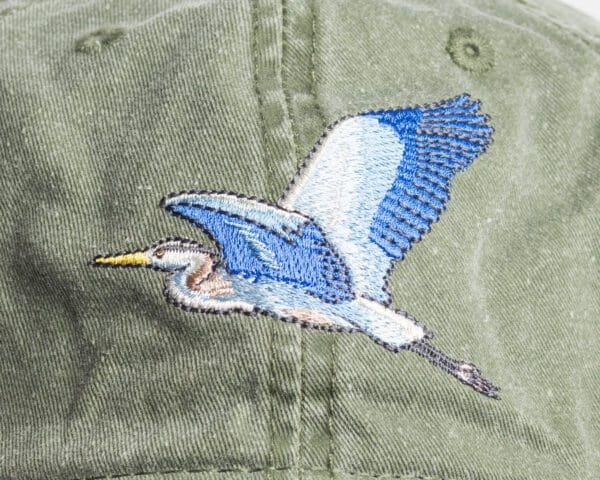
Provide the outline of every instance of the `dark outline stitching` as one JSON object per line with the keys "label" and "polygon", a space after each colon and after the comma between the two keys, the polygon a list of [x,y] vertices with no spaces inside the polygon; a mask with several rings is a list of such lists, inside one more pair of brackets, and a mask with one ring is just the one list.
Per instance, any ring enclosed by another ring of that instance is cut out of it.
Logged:
{"label": "dark outline stitching", "polygon": [[[414,324],[423,329],[424,333],[423,339],[431,340],[434,336],[434,333],[426,327],[426,325],[418,320],[412,315],[405,310],[396,308],[386,307],[387,308],[396,314],[403,316],[414,323]],[[367,333],[361,331],[361,333],[365,335],[378,344],[392,352],[397,353],[403,350],[407,350],[409,346],[420,341],[420,340],[413,341],[399,347],[393,346],[388,342],[372,337]],[[382,303],[377,300],[367,295],[361,295],[361,298],[377,303]]]}
{"label": "dark outline stitching", "polygon": [[148,246],[131,250],[126,250],[115,253],[107,254],[100,254],[95,256],[88,264],[97,268],[111,268],[115,269],[138,268],[144,268],[162,272],[171,273],[172,271],[155,266],[150,264],[146,265],[137,265],[125,264],[121,265],[102,263],[96,263],[96,260],[111,257],[141,252],[152,249],[169,242],[179,242],[183,244],[194,245],[198,246],[200,251],[209,254],[212,259],[215,260],[211,273],[214,273],[216,267],[222,265],[223,261],[219,253],[192,239],[176,236],[168,236],[154,242]]}
{"label": "dark outline stitching", "polygon": [[[486,378],[481,373],[478,367],[473,363],[461,359],[457,360],[448,356],[426,341],[422,339],[410,343],[406,349],[426,359],[429,363],[456,378],[459,382],[472,388],[485,396],[496,400],[500,400],[500,388],[494,385]],[[470,381],[459,375],[457,375],[457,371],[462,369],[459,367],[469,367],[474,371],[478,381]]]}
{"label": "dark outline stitching", "polygon": [[[302,226],[312,222],[328,242],[336,258],[344,267],[345,272],[351,280],[349,269],[334,247],[328,240],[318,223],[310,216],[296,210],[285,208],[281,204],[296,182],[302,175],[332,130],[343,121],[361,115],[373,113],[383,113],[390,110],[413,109],[429,109],[428,117],[439,117],[447,115],[439,112],[431,112],[431,109],[445,108],[445,105],[459,98],[463,99],[460,104],[471,102],[479,110],[481,106],[480,100],[472,100],[471,95],[465,92],[459,95],[432,103],[417,104],[410,106],[387,107],[379,109],[371,109],[343,116],[327,125],[276,202],[273,203],[253,195],[247,195],[226,190],[214,190],[192,189],[169,193],[162,198],[159,205],[171,215],[186,220],[205,233],[217,246],[220,254],[223,247],[208,230],[180,214],[169,209],[166,204],[166,200],[182,195],[229,195],[241,199],[251,200],[265,205],[299,215],[307,220]],[[390,265],[383,278],[384,283],[381,289],[385,296],[385,300],[377,302],[389,308],[393,301],[390,286],[390,277],[397,263],[405,258],[406,251],[400,258],[390,258]],[[355,331],[340,327],[334,328],[330,327],[316,326],[292,317],[288,320],[255,307],[249,315],[263,314],[283,321],[321,330],[347,332]],[[205,309],[190,307],[168,297],[170,303],[184,310],[202,313],[249,313],[243,309],[223,311],[216,309]],[[401,201],[400,206],[427,223],[430,227],[422,235],[429,233],[433,225],[439,221],[441,213],[445,210],[446,204],[438,213],[438,217],[428,220]],[[484,155],[493,142],[494,127],[487,124],[492,118],[486,114],[477,114],[482,116],[483,120],[490,129],[489,135],[490,141],[478,151],[476,156]],[[210,207],[202,207],[209,210],[221,213],[250,222],[272,231],[267,227],[244,217]],[[458,170],[464,170],[475,158],[468,158],[464,166],[457,165]],[[137,266],[94,264],[109,267],[124,268]],[[336,299],[330,300],[314,295],[327,303],[338,303]],[[452,157],[441,154],[439,158],[446,158],[452,162],[456,163]],[[453,184],[449,178],[447,186],[448,195]],[[221,259],[220,265],[227,269],[226,259]],[[167,237],[177,240],[194,241],[178,237]],[[426,149],[417,149],[417,153],[427,153]],[[408,224],[420,232],[419,227]],[[407,251],[412,248],[412,244],[417,242],[411,242]],[[354,291],[352,283],[348,286]],[[429,158],[435,163],[435,158]],[[390,348],[382,343],[389,350]]]}
{"label": "dark outline stitching", "polygon": [[[70,480],[99,480],[120,479],[128,477],[132,477],[152,475],[168,475],[182,473],[191,473],[207,474],[222,473],[226,474],[235,473],[241,473],[248,474],[264,472],[282,472],[298,470],[299,469],[304,472],[339,474],[368,479],[423,480],[448,480],[448,477],[441,477],[437,475],[428,475],[424,476],[411,474],[374,473],[354,471],[347,471],[336,469],[332,471],[321,468],[313,467],[283,466],[281,467],[271,466],[265,467],[250,467],[246,468],[240,467],[224,468],[214,469],[208,468],[168,469],[156,471],[141,471],[130,473],[122,473],[98,475],[83,477],[75,477]],[[7,477],[7,480],[17,480],[16,478]]]}
{"label": "dark outline stitching", "polygon": [[143,248],[118,252],[113,254],[97,255],[89,264],[94,267],[99,268],[122,269],[143,268],[166,273],[164,280],[163,293],[168,303],[181,309],[187,312],[198,313],[218,314],[223,315],[244,314],[248,316],[254,317],[260,314],[289,323],[299,325],[303,328],[314,330],[329,331],[341,333],[351,333],[359,331],[357,330],[334,325],[329,326],[308,322],[292,316],[284,317],[256,307],[249,311],[241,308],[222,310],[215,308],[210,308],[192,307],[173,298],[169,293],[166,284],[169,279],[173,276],[174,272],[150,264],[146,265],[121,265],[101,263],[95,263],[96,259],[104,258],[138,252],[153,248],[170,241],[178,241],[184,244],[190,244],[199,246],[204,253],[208,253],[215,261],[210,272],[214,274],[218,266],[224,266],[225,260],[210,249],[203,248],[203,245],[196,241],[188,238],[175,236],[170,236],[152,243],[151,245]]}
{"label": "dark outline stitching", "polygon": [[[293,113],[292,98],[291,91],[289,87],[289,79],[286,70],[286,61],[288,57],[289,41],[288,37],[291,31],[291,27],[288,0],[281,0],[281,61],[280,65],[281,87],[286,108],[287,116],[290,122],[291,142],[294,147],[293,157],[296,164],[301,156],[299,133]],[[300,353],[297,374],[297,381],[298,389],[297,393],[298,403],[297,420],[295,423],[295,438],[292,433],[292,440],[295,445],[292,454],[292,459],[299,479],[302,480],[302,461],[303,453],[302,449],[303,443],[303,405],[304,399],[305,341],[302,330],[298,335]]]}
{"label": "dark outline stitching", "polygon": [[[169,303],[187,312],[226,315],[242,314],[251,317],[255,317],[261,315],[277,319],[286,323],[295,324],[310,330],[314,330],[329,331],[339,333],[351,333],[358,332],[358,329],[352,329],[334,325],[329,326],[325,325],[317,324],[305,321],[293,316],[289,316],[283,317],[269,311],[255,307],[251,310],[246,310],[242,308],[236,308],[224,310],[220,310],[216,308],[210,308],[192,307],[176,300],[170,295],[165,286],[163,293]],[[165,281],[171,275],[167,274]]]}
{"label": "dark outline stitching", "polygon": [[[334,325],[329,326],[308,322],[292,316],[284,317],[256,307],[249,311],[241,308],[222,310],[215,308],[210,308],[192,307],[173,298],[169,293],[166,284],[163,287],[163,293],[168,303],[187,312],[196,313],[202,313],[224,315],[243,314],[247,316],[255,317],[261,315],[277,319],[288,323],[300,325],[303,328],[311,330],[331,331],[341,333],[350,333],[357,332],[359,329],[352,329]],[[114,254],[98,255],[89,263],[92,267],[100,268],[121,269],[144,268],[167,273],[164,278],[164,284],[173,276],[174,272],[152,265],[120,265],[100,263],[95,263],[96,259],[138,252],[155,247],[169,241],[177,241],[187,244],[193,244],[203,248],[203,245],[198,242],[184,237],[170,236],[152,243],[152,244],[145,248],[123,251]],[[221,258],[212,250],[206,248],[205,253],[211,254],[211,258],[216,259],[211,270],[211,274],[215,272],[217,267],[224,265],[224,259]]]}
{"label": "dark outline stitching", "polygon": [[[323,254],[324,260],[334,258],[344,273],[345,277],[350,281],[342,283],[346,285],[348,293],[353,296],[349,299],[337,296],[332,296],[325,298],[315,293],[307,291],[304,292],[324,302],[333,304],[350,301],[354,299],[356,295],[352,276],[348,267],[339,254],[334,245],[330,242],[318,223],[311,217],[294,210],[289,210],[260,198],[252,196],[247,196],[239,193],[221,190],[217,191],[201,190],[190,189],[192,190],[184,190],[178,193],[170,193],[161,199],[159,205],[167,211],[172,216],[183,219],[206,234],[218,247],[220,254],[223,250],[223,246],[212,234],[209,230],[181,214],[170,209],[166,204],[166,200],[182,195],[229,195],[241,199],[255,201],[270,207],[290,213],[297,214],[308,220],[295,230],[284,229],[284,231],[298,234],[301,228],[309,224],[314,225],[318,230],[326,241],[323,247],[327,246],[332,251],[333,255]],[[270,228],[260,223],[239,215],[232,214],[224,210],[203,206],[204,209],[218,213],[221,213],[238,219],[243,220],[265,229],[276,235],[279,235]],[[186,202],[182,202],[177,205],[192,206],[196,206]],[[226,259],[223,258],[223,266],[229,271],[227,266]]]}
{"label": "dark outline stitching", "polygon": [[[464,98],[460,104],[470,102],[480,108],[480,100],[472,100],[469,94],[464,93],[455,97],[430,104],[412,107],[395,107],[376,110],[370,110],[353,115],[347,115],[338,119],[327,126],[321,136],[314,145],[293,178],[289,181],[284,191],[275,204],[254,196],[249,196],[225,190],[216,191],[191,189],[165,195],[158,204],[170,214],[186,220],[205,233],[218,247],[220,254],[223,250],[222,246],[207,229],[182,215],[170,209],[166,204],[167,199],[183,195],[227,195],[242,199],[251,200],[290,213],[297,214],[308,220],[300,225],[304,226],[311,222],[319,231],[327,243],[323,245],[331,248],[334,258],[339,261],[347,277],[351,280],[348,267],[328,240],[318,223],[311,217],[301,212],[285,208],[281,204],[295,183],[296,179],[300,177],[330,132],[340,123],[349,118],[368,113],[379,113],[395,109],[403,109],[418,108],[425,109],[438,108],[458,98]],[[168,294],[166,283],[173,273],[169,271],[165,278],[163,293],[169,303],[185,311],[202,313],[228,315],[233,314],[242,314],[250,316],[263,315],[288,323],[297,324],[305,328],[342,333],[351,333],[359,330],[332,325],[326,326],[303,321],[293,316],[284,317],[269,311],[255,307],[251,311],[240,308],[222,310],[215,308],[207,308],[191,307],[175,299]],[[407,318],[423,329],[424,333],[423,339],[413,341],[398,347],[374,337],[366,333],[369,338],[389,351],[396,352],[404,350],[410,350],[416,344],[433,337],[433,333],[406,311],[391,308],[392,297],[389,285],[390,276],[397,262],[404,259],[406,251],[398,258],[391,258],[390,265],[385,274],[382,290],[388,298],[382,302],[365,295],[360,296],[378,303]],[[400,201],[399,205],[427,223],[429,227],[424,234],[429,232],[433,223],[439,221],[440,215],[446,206],[446,201],[440,210],[435,212],[439,215],[429,220]],[[464,170],[476,157],[485,153],[492,142],[494,129],[490,124],[489,143],[477,151],[474,157],[465,159],[465,165],[457,165],[456,170]],[[208,210],[225,214],[235,218],[242,219],[273,232],[269,227],[235,214],[211,207],[202,207]],[[153,243],[150,247],[173,240],[198,245],[202,250],[202,245],[195,241],[180,237],[168,237]],[[140,267],[132,265],[95,264],[94,265],[120,268],[127,267]],[[213,265],[213,270],[222,265],[227,269],[226,260],[222,258]],[[459,146],[458,151],[463,151],[470,154],[475,153],[469,149],[463,149]],[[449,194],[452,182],[449,178],[446,190]],[[406,195],[424,203],[417,195]],[[334,298],[332,302],[315,295],[323,301],[330,303],[337,303]],[[428,153],[426,149],[417,149],[417,152]],[[182,201],[179,205],[195,206]],[[151,269],[165,271],[159,268],[147,265]],[[206,253],[214,254],[211,250],[206,249]],[[334,354],[332,345],[332,363],[334,360]],[[414,242],[409,242],[409,251]],[[486,122],[491,118],[485,115]],[[394,243],[394,239],[390,238],[387,240]],[[301,227],[292,232],[297,233]],[[326,255],[324,261],[331,256]],[[421,230],[413,226],[417,231]],[[102,256],[96,256],[94,260]]]}
{"label": "dark outline stitching", "polygon": [[[297,181],[303,174],[326,139],[336,126],[347,119],[366,114],[372,114],[383,113],[390,110],[417,109],[438,109],[458,98],[463,98],[468,100],[460,103],[466,103],[472,99],[471,95],[464,91],[463,93],[453,97],[431,103],[415,104],[412,106],[406,106],[386,107],[378,109],[371,109],[352,114],[348,114],[341,117],[328,124],[309,152],[296,172],[290,180],[282,193],[276,203],[279,207]],[[390,308],[393,301],[390,286],[390,277],[397,263],[405,259],[405,254],[401,257],[396,259],[391,258],[390,266],[387,270],[384,276],[384,283],[382,290],[386,298],[378,303]],[[494,127],[490,124],[491,118],[488,114],[477,114],[483,116],[483,122],[490,127],[489,137],[490,141],[477,152],[477,157],[486,153],[493,141]],[[429,233],[433,224],[438,222],[440,217],[431,221],[426,220],[419,214],[413,211],[405,205],[401,204],[402,207],[421,218],[429,224],[429,228],[424,234]],[[441,117],[449,113],[433,112],[429,111],[427,117],[432,118]],[[481,106],[481,100],[475,99],[472,104],[478,104],[478,111]],[[466,168],[475,159],[469,159],[461,169]],[[426,150],[417,147],[416,153],[427,153]],[[449,179],[447,191],[450,191],[452,183]],[[452,157],[447,158],[456,163]]]}
{"label": "dark outline stitching", "polygon": [[[445,202],[449,202],[450,192],[446,190],[446,186],[444,184],[440,183],[436,180],[434,181],[431,176],[428,177],[427,175],[432,175],[442,180],[446,180],[441,176],[429,168],[424,168],[419,165],[419,169],[427,172],[425,174],[419,171],[415,171],[415,177],[428,182],[440,189],[444,190],[446,193],[447,199],[437,198]],[[434,193],[430,191],[423,186],[421,188],[425,189],[430,194],[434,195]]]}

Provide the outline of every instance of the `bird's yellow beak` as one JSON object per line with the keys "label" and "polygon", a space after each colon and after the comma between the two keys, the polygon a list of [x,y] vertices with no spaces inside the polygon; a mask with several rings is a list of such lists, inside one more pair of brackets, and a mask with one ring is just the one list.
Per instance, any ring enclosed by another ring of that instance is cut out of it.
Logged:
{"label": "bird's yellow beak", "polygon": [[150,260],[145,253],[141,251],[134,252],[111,256],[102,256],[94,258],[94,264],[98,265],[115,266],[145,266],[150,264]]}

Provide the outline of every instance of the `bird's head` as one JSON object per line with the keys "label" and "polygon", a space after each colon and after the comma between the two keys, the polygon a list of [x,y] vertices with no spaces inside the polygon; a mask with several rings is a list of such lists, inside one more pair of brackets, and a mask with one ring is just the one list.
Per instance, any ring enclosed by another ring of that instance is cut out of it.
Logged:
{"label": "bird's head", "polygon": [[190,267],[196,268],[215,264],[216,253],[192,240],[177,238],[168,238],[156,242],[147,248],[110,255],[104,255],[95,257],[92,265],[110,267],[146,267],[168,272],[184,270]]}

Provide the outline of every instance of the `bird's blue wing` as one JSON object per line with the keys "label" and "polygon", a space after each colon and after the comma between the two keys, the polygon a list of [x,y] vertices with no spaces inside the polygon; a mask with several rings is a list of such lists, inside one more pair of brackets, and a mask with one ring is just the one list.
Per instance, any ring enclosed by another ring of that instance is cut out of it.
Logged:
{"label": "bird's blue wing", "polygon": [[298,288],[327,302],[335,303],[351,300],[354,296],[352,282],[349,270],[325,238],[319,227],[308,218],[298,213],[290,212],[254,199],[218,192],[186,192],[165,198],[161,204],[171,213],[188,220],[211,236],[220,247],[227,270],[231,273],[258,282],[264,279],[279,281]]}
{"label": "bird's blue wing", "polygon": [[357,293],[385,302],[390,300],[386,284],[388,274],[395,260],[402,259],[413,243],[419,240],[439,218],[448,201],[451,183],[456,173],[466,168],[490,143],[493,131],[486,116],[479,113],[480,103],[465,95],[440,103],[421,107],[368,112],[341,120],[329,127],[280,201],[281,207],[300,211],[316,221],[350,268]]}

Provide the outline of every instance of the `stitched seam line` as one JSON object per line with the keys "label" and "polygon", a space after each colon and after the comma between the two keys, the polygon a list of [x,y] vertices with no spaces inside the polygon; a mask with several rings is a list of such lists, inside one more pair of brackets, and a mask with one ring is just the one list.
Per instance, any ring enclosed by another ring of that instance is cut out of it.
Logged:
{"label": "stitched seam line", "polygon": [[[252,0],[252,32],[253,36],[252,45],[254,72],[254,80],[255,92],[257,100],[261,134],[261,142],[263,147],[264,163],[266,170],[266,179],[268,185],[271,174],[267,158],[268,154],[266,147],[266,128],[263,110],[263,100],[259,85],[259,55],[258,34],[259,26],[258,9],[257,0]],[[274,330],[276,326],[273,322],[270,326],[270,340],[269,338],[270,347],[268,383],[270,404],[269,419],[269,438],[268,459],[269,465],[274,465],[274,455],[273,448],[274,428],[273,424],[274,418],[274,408],[273,373]]]}
{"label": "stitched seam line", "polygon": [[[260,113],[261,130],[264,153],[264,165],[267,172],[265,189],[272,194],[272,187],[276,185],[281,173],[293,162],[295,169],[297,145],[294,135],[293,123],[290,112],[290,100],[284,87],[284,57],[286,45],[285,30],[285,5],[283,0],[266,2],[258,0],[252,1],[253,28],[253,52],[255,89]],[[300,407],[295,405],[285,405],[277,395],[279,380],[274,357],[277,353],[278,342],[276,332],[277,325],[273,323],[271,333],[271,362],[269,368],[270,408],[270,464],[281,463],[281,449],[278,443],[278,420],[282,407],[289,414],[298,415],[298,423],[285,430],[285,456],[292,454],[292,463],[296,463],[300,447],[299,443]],[[287,386],[296,382],[301,390],[300,357],[293,360],[299,366],[284,379]],[[270,109],[276,109],[281,116],[268,117]],[[301,349],[301,332],[297,332],[299,338],[298,342]],[[273,159],[282,163],[273,163]],[[286,358],[286,363],[292,359]],[[276,59],[271,55],[277,55]]]}
{"label": "stitched seam line", "polygon": [[270,335],[270,351],[269,374],[269,384],[270,410],[269,417],[270,415],[269,426],[269,452],[268,456],[271,467],[274,468],[275,459],[274,456],[274,422],[275,398],[274,373],[274,348],[275,330],[277,326],[275,322],[271,322]]}
{"label": "stitched seam line", "polygon": [[337,350],[337,337],[332,337],[331,350],[331,361],[330,384],[330,394],[328,414],[328,427],[330,439],[330,447],[328,457],[328,470],[332,479],[335,478],[334,463],[335,458],[334,425],[335,390],[336,374],[336,362],[337,358],[336,354]]}
{"label": "stitched seam line", "polygon": [[314,99],[314,105],[318,115],[321,119],[323,126],[326,126],[326,122],[324,114],[320,106],[317,93],[316,80],[316,60],[315,62],[316,54],[316,4],[317,0],[313,0],[311,4],[311,44],[310,67],[311,80],[310,85],[311,89],[311,93]]}
{"label": "stitched seam line", "polygon": [[[328,471],[332,479],[337,472],[334,468],[334,455],[335,451],[334,446],[334,433],[333,424],[334,420],[333,416],[336,363],[336,355],[335,353],[337,337],[332,337],[331,344],[331,360],[330,383],[330,398],[328,410],[328,428],[330,439],[330,447],[328,457]],[[316,0],[313,0],[311,4],[311,44],[310,67],[311,80],[310,85],[310,90],[314,100],[314,106],[323,126],[326,126],[326,120],[323,112],[320,106],[317,93],[316,74],[316,36],[317,32],[316,25],[317,21],[316,8]]]}
{"label": "stitched seam line", "polygon": [[270,177],[270,170],[267,159],[268,155],[266,148],[266,130],[263,104],[264,104],[259,85],[259,65],[258,26],[258,8],[257,4],[258,0],[252,0],[252,56],[254,70],[253,75],[255,95],[256,95],[260,123],[261,141],[263,153],[263,163],[266,168],[266,179],[268,184]]}
{"label": "stitched seam line", "polygon": [[[330,447],[328,457],[328,468],[331,478],[335,478],[334,461],[334,442],[333,415],[336,363],[336,358],[335,351],[337,338],[332,337],[331,344],[331,360],[330,383],[330,398],[328,412],[328,428],[330,439]],[[318,115],[321,119],[322,124],[326,126],[326,121],[318,100],[316,80],[316,25],[317,21],[316,12],[316,0],[313,0],[311,7],[311,56],[310,54],[311,91],[314,101],[314,105]]]}
{"label": "stitched seam line", "polygon": [[[177,469],[150,471],[141,471],[130,473],[121,473],[82,477],[71,477],[71,480],[97,480],[114,479],[155,475],[167,475],[184,473],[193,474],[216,474],[220,473],[224,474],[239,473],[247,474],[273,472],[287,472],[296,470],[296,466],[284,466],[282,467],[252,467],[222,468],[218,469],[212,468],[197,468]],[[363,478],[374,479],[418,480],[450,480],[450,477],[433,475],[423,476],[410,473],[407,474],[377,473],[364,472],[356,471],[335,470],[331,473]],[[301,468],[300,471],[311,473],[330,473],[329,470],[318,468]],[[8,480],[18,480],[17,477],[2,477]]]}
{"label": "stitched seam line", "polygon": [[299,379],[299,400],[298,433],[298,445],[297,460],[296,458],[298,475],[299,480],[302,480],[303,476],[302,455],[302,443],[304,438],[303,417],[304,393],[304,377],[306,357],[305,352],[305,335],[303,331],[300,334],[300,368],[299,372],[300,376]]}
{"label": "stitched seam line", "polygon": [[[287,83],[287,78],[285,70],[285,62],[288,52],[288,39],[287,35],[289,27],[289,22],[288,5],[287,0],[281,0],[282,22],[281,38],[282,42],[280,70],[281,81],[281,85],[291,130],[292,136],[292,141],[296,158],[302,158],[299,147],[297,127],[293,118],[291,96]],[[299,480],[302,480],[302,452],[301,448],[302,442],[302,412],[304,396],[303,393],[304,351],[304,331],[298,332],[298,347],[300,351],[300,358],[297,367],[297,399],[298,405],[296,413],[297,419],[294,435],[293,456],[294,462]]]}
{"label": "stitched seam line", "polygon": [[282,55],[280,67],[280,72],[282,83],[282,89],[285,101],[292,134],[292,142],[294,146],[294,150],[297,159],[301,160],[303,155],[299,148],[297,127],[291,110],[292,106],[290,90],[287,84],[287,80],[284,66],[288,48],[288,38],[286,33],[289,28],[288,0],[281,0],[282,16]]}
{"label": "stitched seam line", "polygon": [[282,73],[283,51],[283,27],[280,1],[272,0],[252,0],[253,29],[253,51],[255,92],[258,98],[264,155],[264,164],[267,174],[265,187],[270,197],[278,196],[281,188],[277,181],[283,177],[289,167],[295,167],[295,156],[296,148],[287,101],[283,85]]}
{"label": "stitched seam line", "polygon": [[525,4],[516,1],[522,9],[527,10],[538,18],[544,20],[546,24],[554,28],[555,30],[563,32],[575,39],[583,43],[588,50],[600,56],[600,51],[598,50],[598,46],[595,42],[600,42],[600,38],[590,32],[585,31],[583,32],[574,30],[576,27],[572,25],[566,26],[556,19],[553,15],[539,9],[537,5]]}

